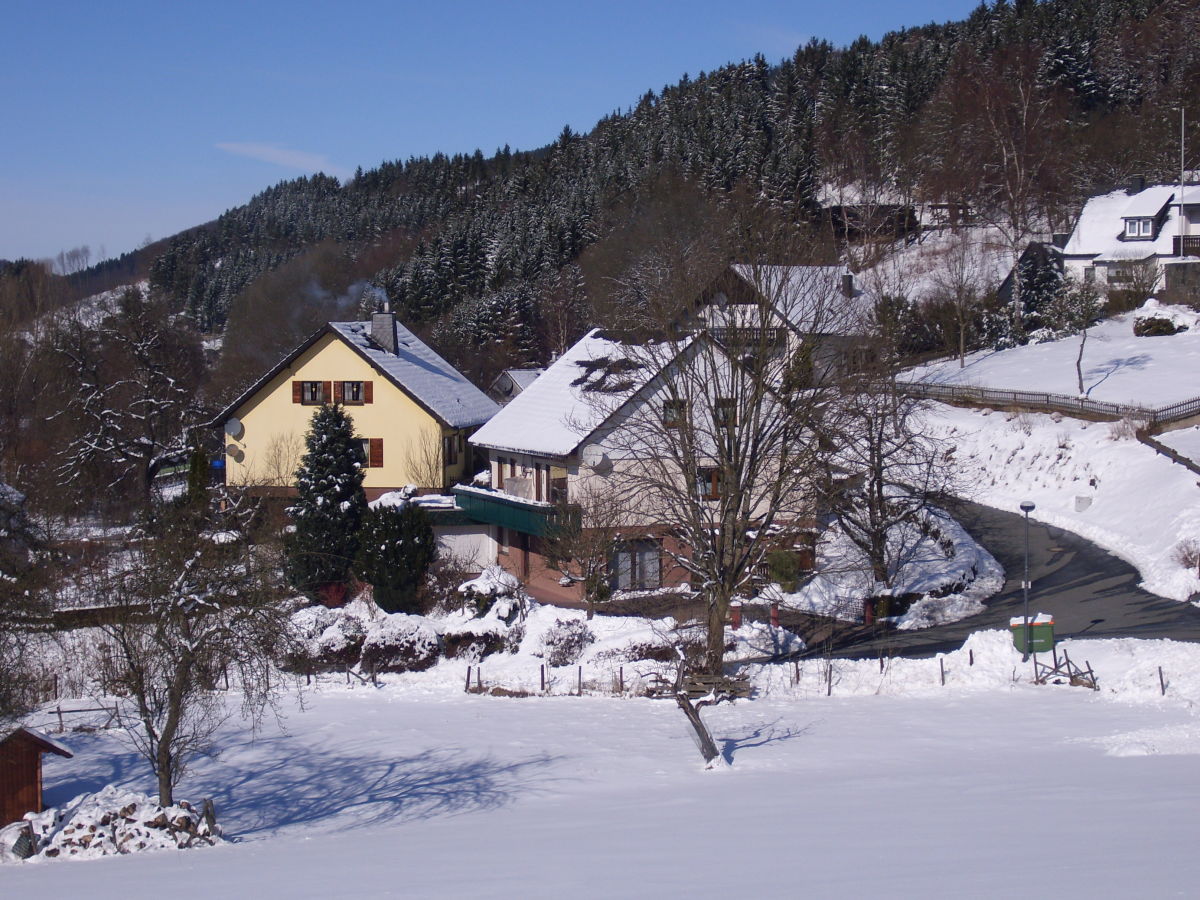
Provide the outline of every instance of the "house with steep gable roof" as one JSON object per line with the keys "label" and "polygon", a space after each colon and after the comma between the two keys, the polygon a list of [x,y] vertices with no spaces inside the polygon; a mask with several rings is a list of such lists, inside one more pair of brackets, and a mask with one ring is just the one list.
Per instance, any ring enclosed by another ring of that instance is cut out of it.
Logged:
{"label": "house with steep gable roof", "polygon": [[364,488],[369,500],[412,484],[424,492],[437,492],[472,475],[472,457],[467,438],[499,410],[498,405],[388,313],[378,313],[368,322],[330,322],[315,332],[220,413],[215,422],[225,428],[225,484],[271,493],[291,493],[313,411],[323,403],[342,404],[363,442],[366,465]]}
{"label": "house with steep gable roof", "polygon": [[1145,186],[1138,178],[1127,188],[1088,199],[1061,252],[1066,271],[1083,281],[1118,289],[1134,284],[1151,286],[1160,278],[1165,264],[1200,257],[1200,186],[1170,184]]}

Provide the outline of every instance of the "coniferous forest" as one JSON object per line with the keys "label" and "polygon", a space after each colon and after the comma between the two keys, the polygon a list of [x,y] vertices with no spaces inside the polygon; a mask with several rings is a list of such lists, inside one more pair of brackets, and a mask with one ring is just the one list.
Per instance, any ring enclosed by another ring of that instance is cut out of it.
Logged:
{"label": "coniferous forest", "polygon": [[566,128],[551,145],[531,151],[500,150],[395,160],[359,172],[344,184],[322,173],[279,183],[209,223],[73,276],[78,293],[143,274],[204,333],[227,332],[220,391],[232,391],[326,318],[357,316],[388,299],[399,316],[477,381],[508,365],[543,361],[597,321],[588,268],[607,273],[636,253],[638,231],[696,216],[700,206],[747,200],[802,228],[829,225],[820,200],[843,186],[906,202],[966,204],[1019,237],[1066,228],[1085,197],[1136,174],[1165,179],[1178,172],[1179,106],[1200,122],[1194,87],[1200,77],[1200,9],[1186,0],[1000,0],[982,5],[964,21],[907,29],[840,48],[815,39],[776,65],[760,56],[651,90],[583,135]]}

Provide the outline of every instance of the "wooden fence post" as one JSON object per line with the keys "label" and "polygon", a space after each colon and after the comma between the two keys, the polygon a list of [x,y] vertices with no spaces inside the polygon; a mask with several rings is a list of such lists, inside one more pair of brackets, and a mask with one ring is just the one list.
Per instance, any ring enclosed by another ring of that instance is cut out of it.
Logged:
{"label": "wooden fence post", "polygon": [[466,679],[464,691],[466,692],[470,692],[471,674],[472,665],[468,665],[466,672]]}
{"label": "wooden fence post", "polygon": [[1158,675],[1159,677],[1161,694],[1165,697],[1166,687],[1162,668],[1160,665],[1158,668]]}
{"label": "wooden fence post", "polygon": [[945,674],[944,659],[939,656],[940,678],[941,686],[945,686]]}
{"label": "wooden fence post", "polygon": [[542,693],[545,693],[546,689],[546,681],[545,664],[540,664],[540,688]]}

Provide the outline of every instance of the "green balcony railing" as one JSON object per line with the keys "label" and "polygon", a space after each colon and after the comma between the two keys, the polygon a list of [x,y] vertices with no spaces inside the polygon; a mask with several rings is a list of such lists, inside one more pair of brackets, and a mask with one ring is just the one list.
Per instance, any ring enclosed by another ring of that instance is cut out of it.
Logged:
{"label": "green balcony railing", "polygon": [[552,525],[557,508],[551,504],[523,499],[512,495],[460,486],[453,489],[457,506],[469,517],[476,521],[499,526],[539,537],[546,535]]}

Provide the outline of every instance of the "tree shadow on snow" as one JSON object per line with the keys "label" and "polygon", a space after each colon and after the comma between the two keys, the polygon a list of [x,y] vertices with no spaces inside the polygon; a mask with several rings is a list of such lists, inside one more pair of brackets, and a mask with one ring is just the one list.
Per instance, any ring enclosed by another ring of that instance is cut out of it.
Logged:
{"label": "tree shadow on snow", "polygon": [[808,733],[809,727],[799,728],[792,727],[778,728],[780,720],[778,719],[771,723],[765,723],[743,729],[743,734],[721,738],[721,753],[726,763],[732,764],[736,753],[744,749],[761,747],[771,743],[792,739]]}
{"label": "tree shadow on snow", "polygon": [[73,759],[45,758],[43,801],[46,807],[62,806],[80,794],[96,792],[107,786],[112,785],[153,793],[154,780],[144,759],[112,732],[99,731],[94,733],[74,732],[53,736],[65,744],[75,755]]}
{"label": "tree shadow on snow", "polygon": [[1100,376],[1099,380],[1087,387],[1086,394],[1088,396],[1105,381],[1122,369],[1142,369],[1153,360],[1151,354],[1138,354],[1132,357],[1111,359],[1100,364],[1086,368],[1084,374],[1087,379]]}
{"label": "tree shadow on snow", "polygon": [[304,748],[302,757],[281,738],[281,746],[258,753],[243,766],[224,761],[218,768],[222,782],[210,790],[220,818],[233,835],[245,836],[328,820],[340,828],[355,828],[502,807],[519,794],[527,794],[548,782],[543,769],[556,758],[543,754],[516,761],[501,761],[488,756],[472,758],[463,749],[433,749],[395,759],[361,758]]}

